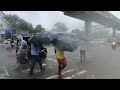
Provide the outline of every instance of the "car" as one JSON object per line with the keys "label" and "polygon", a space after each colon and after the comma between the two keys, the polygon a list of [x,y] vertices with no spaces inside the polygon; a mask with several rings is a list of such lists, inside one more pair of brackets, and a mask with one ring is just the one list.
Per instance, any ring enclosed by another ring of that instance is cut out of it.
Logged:
{"label": "car", "polygon": [[10,44],[11,39],[8,39],[4,41],[4,44]]}

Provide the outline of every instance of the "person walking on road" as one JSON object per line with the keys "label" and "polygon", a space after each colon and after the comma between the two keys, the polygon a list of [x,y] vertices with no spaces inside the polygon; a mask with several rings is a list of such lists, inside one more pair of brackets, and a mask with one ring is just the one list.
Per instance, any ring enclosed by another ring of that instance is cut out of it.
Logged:
{"label": "person walking on road", "polygon": [[42,70],[46,69],[42,67],[42,59],[39,55],[40,48],[42,45],[39,46],[34,44],[35,43],[31,43],[31,53],[32,59],[32,63],[29,74],[31,77],[33,75],[33,71],[36,64],[37,63],[38,63],[41,70]]}
{"label": "person walking on road", "polygon": [[62,75],[61,72],[67,65],[66,58],[64,56],[64,52],[59,49],[55,47],[55,50],[56,58],[58,62],[58,72],[55,73],[58,74],[60,77],[61,79]]}
{"label": "person walking on road", "polygon": [[86,54],[87,43],[86,42],[88,41],[84,40],[81,40],[80,43],[80,62],[84,61],[83,60],[83,56],[84,58],[84,60],[85,62]]}
{"label": "person walking on road", "polygon": [[[17,45],[18,43],[17,48],[18,50],[16,51],[17,55],[17,64],[16,68],[18,68],[20,65],[23,59],[25,59],[28,51],[28,46],[26,41],[22,39],[24,38],[20,35],[17,37]],[[18,48],[18,47],[19,47],[20,48]],[[23,52],[24,52],[24,53],[23,54]]]}

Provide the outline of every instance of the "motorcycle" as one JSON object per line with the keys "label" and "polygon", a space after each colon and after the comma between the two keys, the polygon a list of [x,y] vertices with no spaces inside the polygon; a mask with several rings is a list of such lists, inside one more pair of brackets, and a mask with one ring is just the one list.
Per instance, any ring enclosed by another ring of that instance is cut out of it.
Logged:
{"label": "motorcycle", "polygon": [[117,46],[116,42],[114,40],[112,43],[112,49],[115,50]]}
{"label": "motorcycle", "polygon": [[14,45],[14,40],[11,40],[10,43],[12,48],[13,48],[15,44]]}
{"label": "motorcycle", "polygon": [[42,62],[46,62],[45,61],[47,57],[48,52],[47,51],[47,47],[46,49],[43,45],[40,50],[39,55],[42,59]]}

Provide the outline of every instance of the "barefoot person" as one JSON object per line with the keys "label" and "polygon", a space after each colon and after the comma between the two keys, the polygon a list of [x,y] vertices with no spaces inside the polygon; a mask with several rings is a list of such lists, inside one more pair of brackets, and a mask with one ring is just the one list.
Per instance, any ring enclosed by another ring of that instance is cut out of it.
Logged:
{"label": "barefoot person", "polygon": [[61,77],[62,76],[61,72],[67,65],[66,58],[64,56],[64,52],[59,49],[55,47],[55,50],[56,58],[58,62],[58,70],[57,74]]}

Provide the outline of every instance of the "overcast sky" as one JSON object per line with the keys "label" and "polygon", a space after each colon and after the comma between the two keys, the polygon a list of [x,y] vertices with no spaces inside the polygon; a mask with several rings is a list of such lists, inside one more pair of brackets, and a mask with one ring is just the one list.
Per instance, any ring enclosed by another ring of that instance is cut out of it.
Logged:
{"label": "overcast sky", "polygon": [[[83,29],[84,27],[84,21],[76,19],[63,15],[63,13],[59,11],[2,11],[6,14],[15,14],[29,22],[33,24],[34,28],[37,24],[41,24],[46,30],[51,30],[54,24],[59,21],[64,22],[69,29],[70,32],[71,30],[76,28]],[[119,18],[120,18],[120,11],[110,11],[110,12]]]}

